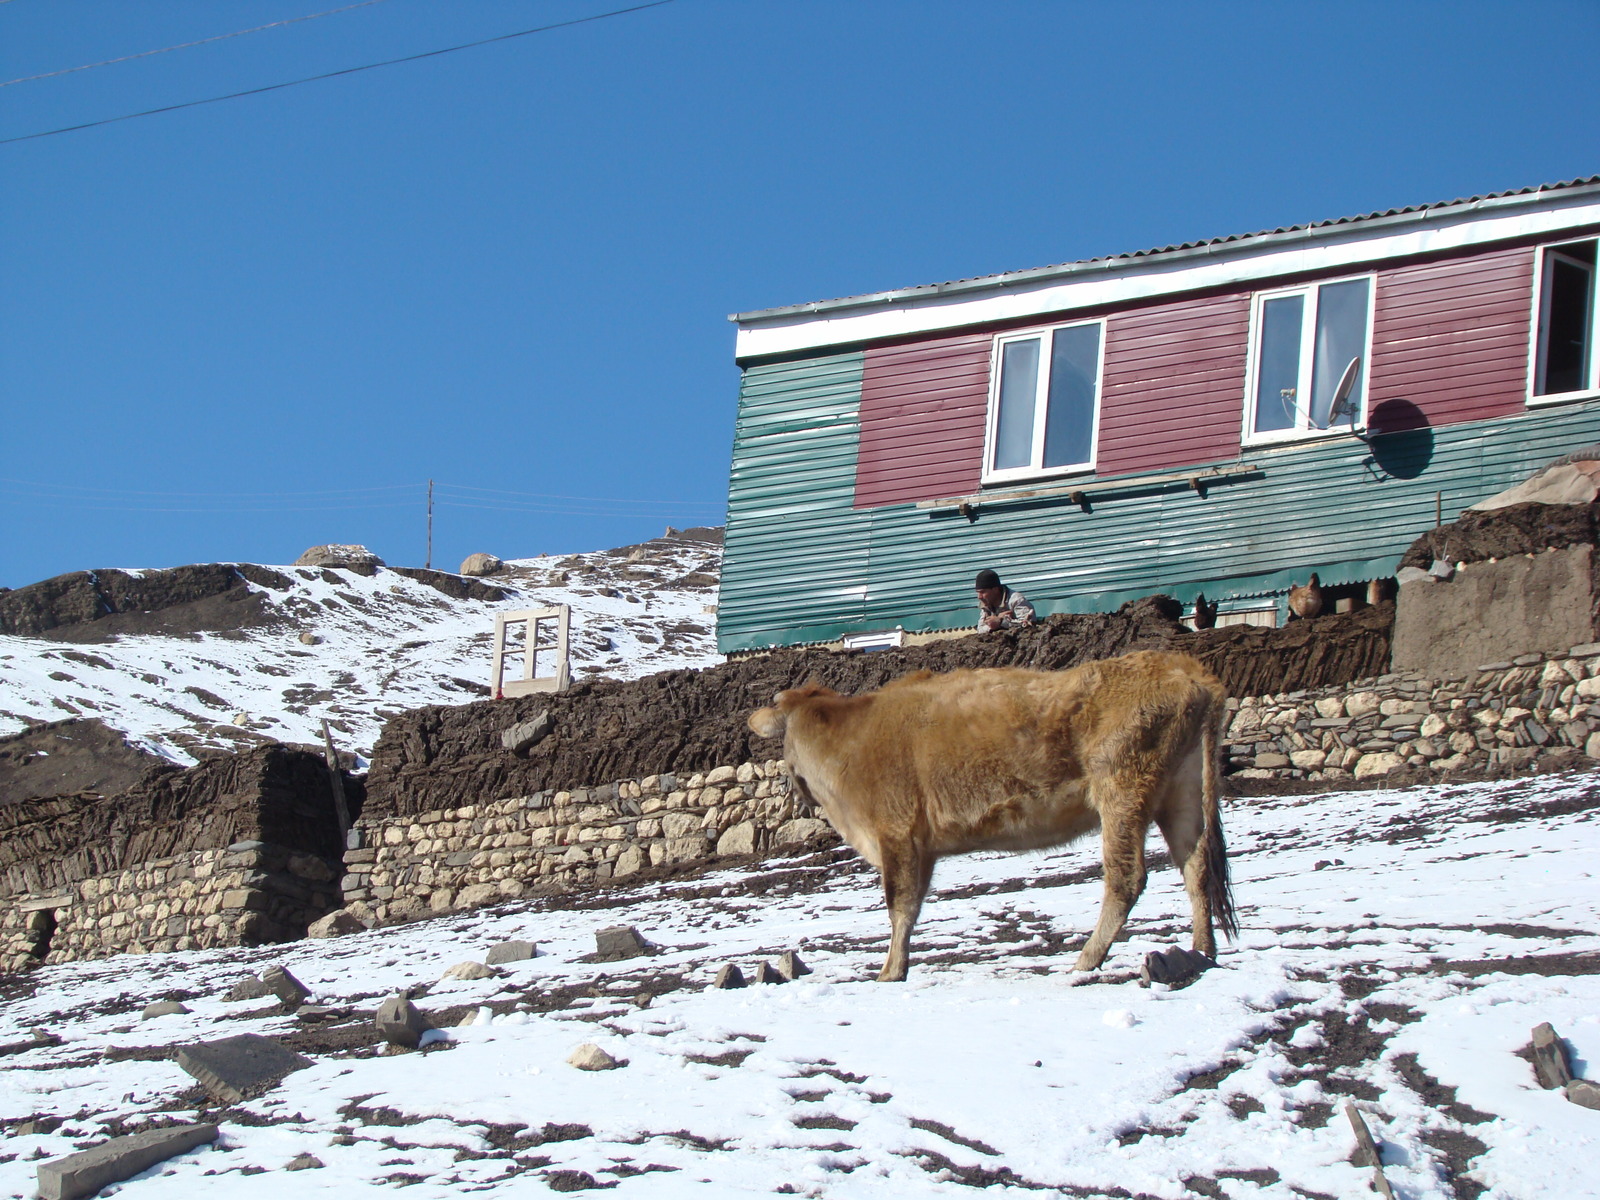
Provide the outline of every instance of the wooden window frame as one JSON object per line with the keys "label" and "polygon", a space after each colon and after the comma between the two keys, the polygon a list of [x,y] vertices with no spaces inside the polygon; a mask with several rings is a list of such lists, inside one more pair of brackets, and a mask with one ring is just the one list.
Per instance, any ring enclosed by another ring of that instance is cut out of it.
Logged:
{"label": "wooden window frame", "polygon": [[[1600,238],[1588,237],[1541,244],[1535,248],[1535,255],[1530,312],[1529,358],[1526,384],[1525,403],[1531,408],[1600,398]],[[1587,245],[1594,249],[1596,260],[1591,266],[1588,387],[1558,393],[1542,394],[1538,392],[1546,344],[1545,315],[1550,284],[1545,269],[1549,255],[1580,245]]]}
{"label": "wooden window frame", "polygon": [[[1108,322],[1104,317],[1069,321],[995,335],[991,348],[991,364],[981,482],[985,485],[1094,473],[1096,469],[1103,403],[1103,384]],[[1099,334],[1094,383],[1094,403],[1089,442],[1090,456],[1085,462],[1046,467],[1041,465],[1048,412],[1051,352],[1056,331],[1097,325]],[[1029,465],[998,470],[993,467],[1000,411],[1000,391],[1004,345],[1034,339],[1041,342],[1039,365],[1035,387],[1033,437]]]}
{"label": "wooden window frame", "polygon": [[[1372,344],[1378,277],[1375,272],[1365,272],[1331,278],[1317,279],[1298,286],[1261,291],[1252,294],[1241,434],[1242,446],[1258,446],[1301,442],[1350,435],[1353,429],[1365,427],[1370,391]],[[1315,334],[1321,287],[1362,280],[1368,281],[1367,307],[1356,418],[1324,429],[1310,424],[1310,401],[1315,368]],[[1298,295],[1306,298],[1302,316],[1300,369],[1297,384],[1295,425],[1291,429],[1259,431],[1255,430],[1255,410],[1264,306],[1269,300]]]}

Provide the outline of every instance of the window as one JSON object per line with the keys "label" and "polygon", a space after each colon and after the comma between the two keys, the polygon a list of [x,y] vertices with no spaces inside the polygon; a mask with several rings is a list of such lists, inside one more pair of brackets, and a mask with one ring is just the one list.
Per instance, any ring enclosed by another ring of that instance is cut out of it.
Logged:
{"label": "window", "polygon": [[[1340,423],[1354,423],[1364,408],[1373,280],[1365,277],[1257,295],[1255,305],[1250,381],[1246,407],[1246,436],[1267,441],[1325,430]],[[1333,414],[1335,394],[1342,376],[1353,360],[1358,362],[1348,406]]]}
{"label": "window", "polygon": [[1103,323],[1098,321],[997,338],[984,478],[986,482],[1028,477],[1044,473],[1093,468],[1103,340]]}
{"label": "window", "polygon": [[1533,396],[1552,396],[1599,389],[1594,348],[1596,332],[1595,304],[1596,241],[1546,248],[1542,251],[1539,290],[1539,319],[1533,378]]}

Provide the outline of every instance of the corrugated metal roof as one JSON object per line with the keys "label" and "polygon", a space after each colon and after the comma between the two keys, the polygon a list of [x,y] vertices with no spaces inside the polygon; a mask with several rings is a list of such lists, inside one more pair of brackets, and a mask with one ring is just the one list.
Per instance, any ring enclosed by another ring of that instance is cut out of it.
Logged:
{"label": "corrugated metal roof", "polygon": [[1562,181],[1420,205],[1413,205],[1368,213],[1158,247],[1026,269],[761,310],[731,314],[728,320],[741,323],[820,312],[838,308],[909,301],[922,297],[1031,280],[1093,266],[1179,254],[1222,245],[1239,244],[1272,237],[1315,231],[1554,192],[1600,185],[1600,174]]}

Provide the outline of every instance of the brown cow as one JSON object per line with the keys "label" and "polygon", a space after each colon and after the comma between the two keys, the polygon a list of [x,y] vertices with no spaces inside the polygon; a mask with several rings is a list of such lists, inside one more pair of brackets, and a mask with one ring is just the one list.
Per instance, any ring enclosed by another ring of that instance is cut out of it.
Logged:
{"label": "brown cow", "polygon": [[910,936],[938,858],[983,849],[1027,850],[1061,844],[1101,828],[1105,894],[1099,922],[1075,964],[1080,971],[1099,968],[1145,884],[1144,845],[1149,824],[1159,825],[1192,900],[1194,950],[1214,956],[1213,916],[1231,937],[1237,933],[1218,807],[1220,729],[1226,710],[1222,684],[1191,656],[1162,652],[1139,652],[1058,672],[1003,668],[914,673],[870,693],[848,698],[816,684],[785,691],[749,718],[750,729],[764,737],[784,736],[784,751],[796,789],[822,809],[841,836],[881,872],[892,925],[890,952],[878,980],[902,981],[907,973]]}

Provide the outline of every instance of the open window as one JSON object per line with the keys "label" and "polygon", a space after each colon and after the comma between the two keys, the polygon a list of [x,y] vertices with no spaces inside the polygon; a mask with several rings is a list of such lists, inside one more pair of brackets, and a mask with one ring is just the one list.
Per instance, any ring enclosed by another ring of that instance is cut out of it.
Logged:
{"label": "open window", "polygon": [[1589,241],[1545,248],[1541,251],[1538,278],[1538,322],[1531,395],[1535,398],[1552,398],[1600,389],[1594,345],[1596,338],[1596,241]]}
{"label": "open window", "polygon": [[[1366,403],[1366,363],[1369,357],[1373,280],[1368,276],[1258,294],[1254,302],[1248,393],[1245,408],[1246,440],[1265,441],[1294,438],[1358,423]],[[1346,403],[1334,405],[1341,381],[1355,363]]]}
{"label": "open window", "polygon": [[983,479],[987,483],[1093,469],[1103,360],[1104,322],[1095,321],[1003,336],[996,338]]}

